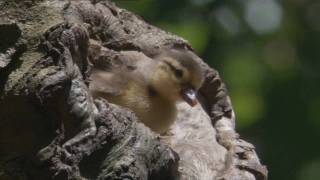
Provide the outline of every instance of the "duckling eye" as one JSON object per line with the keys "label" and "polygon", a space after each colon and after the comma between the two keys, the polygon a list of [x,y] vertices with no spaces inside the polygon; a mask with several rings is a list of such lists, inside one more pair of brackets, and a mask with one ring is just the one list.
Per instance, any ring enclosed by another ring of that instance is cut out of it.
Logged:
{"label": "duckling eye", "polygon": [[183,76],[183,70],[177,68],[170,63],[171,62],[164,61],[170,68],[174,73],[177,78],[182,78]]}
{"label": "duckling eye", "polygon": [[179,69],[175,69],[175,75],[177,78],[181,78],[183,75],[183,71]]}

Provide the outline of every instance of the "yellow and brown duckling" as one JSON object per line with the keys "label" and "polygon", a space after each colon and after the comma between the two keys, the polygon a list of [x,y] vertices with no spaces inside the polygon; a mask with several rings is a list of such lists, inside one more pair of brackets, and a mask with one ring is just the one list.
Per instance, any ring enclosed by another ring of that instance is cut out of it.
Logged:
{"label": "yellow and brown duckling", "polygon": [[165,133],[173,123],[175,121],[177,112],[176,107],[176,102],[183,101],[194,107],[197,103],[197,91],[202,84],[203,80],[202,72],[199,64],[195,59],[195,54],[185,50],[166,50],[153,59],[150,58],[141,53],[133,51],[123,51],[122,54],[129,58],[125,60],[124,64],[128,63],[127,65],[118,67],[113,69],[105,69],[94,66],[90,77],[91,81],[89,88],[94,98],[102,97],[112,103],[131,109],[143,123],[157,133]]}

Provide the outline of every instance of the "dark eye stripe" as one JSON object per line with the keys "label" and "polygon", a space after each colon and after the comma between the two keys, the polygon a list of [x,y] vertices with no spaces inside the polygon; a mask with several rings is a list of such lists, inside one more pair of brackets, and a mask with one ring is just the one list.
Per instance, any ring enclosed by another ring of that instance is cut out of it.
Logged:
{"label": "dark eye stripe", "polygon": [[169,62],[165,61],[164,61],[170,68],[175,74],[176,77],[181,78],[183,75],[183,71],[180,69],[178,69]]}

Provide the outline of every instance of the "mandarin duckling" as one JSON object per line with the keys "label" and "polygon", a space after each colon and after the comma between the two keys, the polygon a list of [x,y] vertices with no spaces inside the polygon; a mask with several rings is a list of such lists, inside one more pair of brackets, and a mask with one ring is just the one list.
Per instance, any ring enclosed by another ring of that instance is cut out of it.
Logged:
{"label": "mandarin duckling", "polygon": [[192,52],[185,50],[173,50],[166,50],[152,59],[139,52],[133,51],[122,51],[121,54],[126,58],[119,58],[123,61],[115,62],[114,68],[103,68],[93,64],[93,69],[90,78],[91,80],[89,88],[94,98],[102,97],[112,103],[129,108],[137,115],[138,119],[155,132],[161,134],[166,132],[176,119],[177,110],[176,103],[183,100],[193,107],[198,103],[196,94],[203,81],[203,75],[199,63],[195,60],[196,56]]}

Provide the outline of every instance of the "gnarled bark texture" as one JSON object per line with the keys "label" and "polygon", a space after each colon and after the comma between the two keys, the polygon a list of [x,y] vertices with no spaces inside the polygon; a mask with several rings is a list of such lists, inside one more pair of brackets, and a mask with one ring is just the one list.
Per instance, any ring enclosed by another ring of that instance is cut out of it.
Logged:
{"label": "gnarled bark texture", "polygon": [[134,14],[118,7],[109,1],[86,0],[78,1],[44,0],[25,1],[11,0],[5,1],[1,0],[0,6],[0,179],[10,180],[43,179],[228,179],[266,179],[267,169],[261,165],[252,145],[240,139],[235,130],[235,118],[231,103],[219,74],[198,58],[205,73],[205,82],[200,91],[202,106],[191,109],[180,103],[178,120],[172,128],[172,134],[166,137],[159,137],[139,122],[131,111],[109,103],[104,100],[93,100],[88,90],[89,78],[91,65],[90,60],[100,61],[104,64],[121,62],[121,58],[127,58],[125,51],[134,51],[141,52],[152,59],[164,48],[182,48],[193,52],[191,46],[181,38],[150,25]]}

